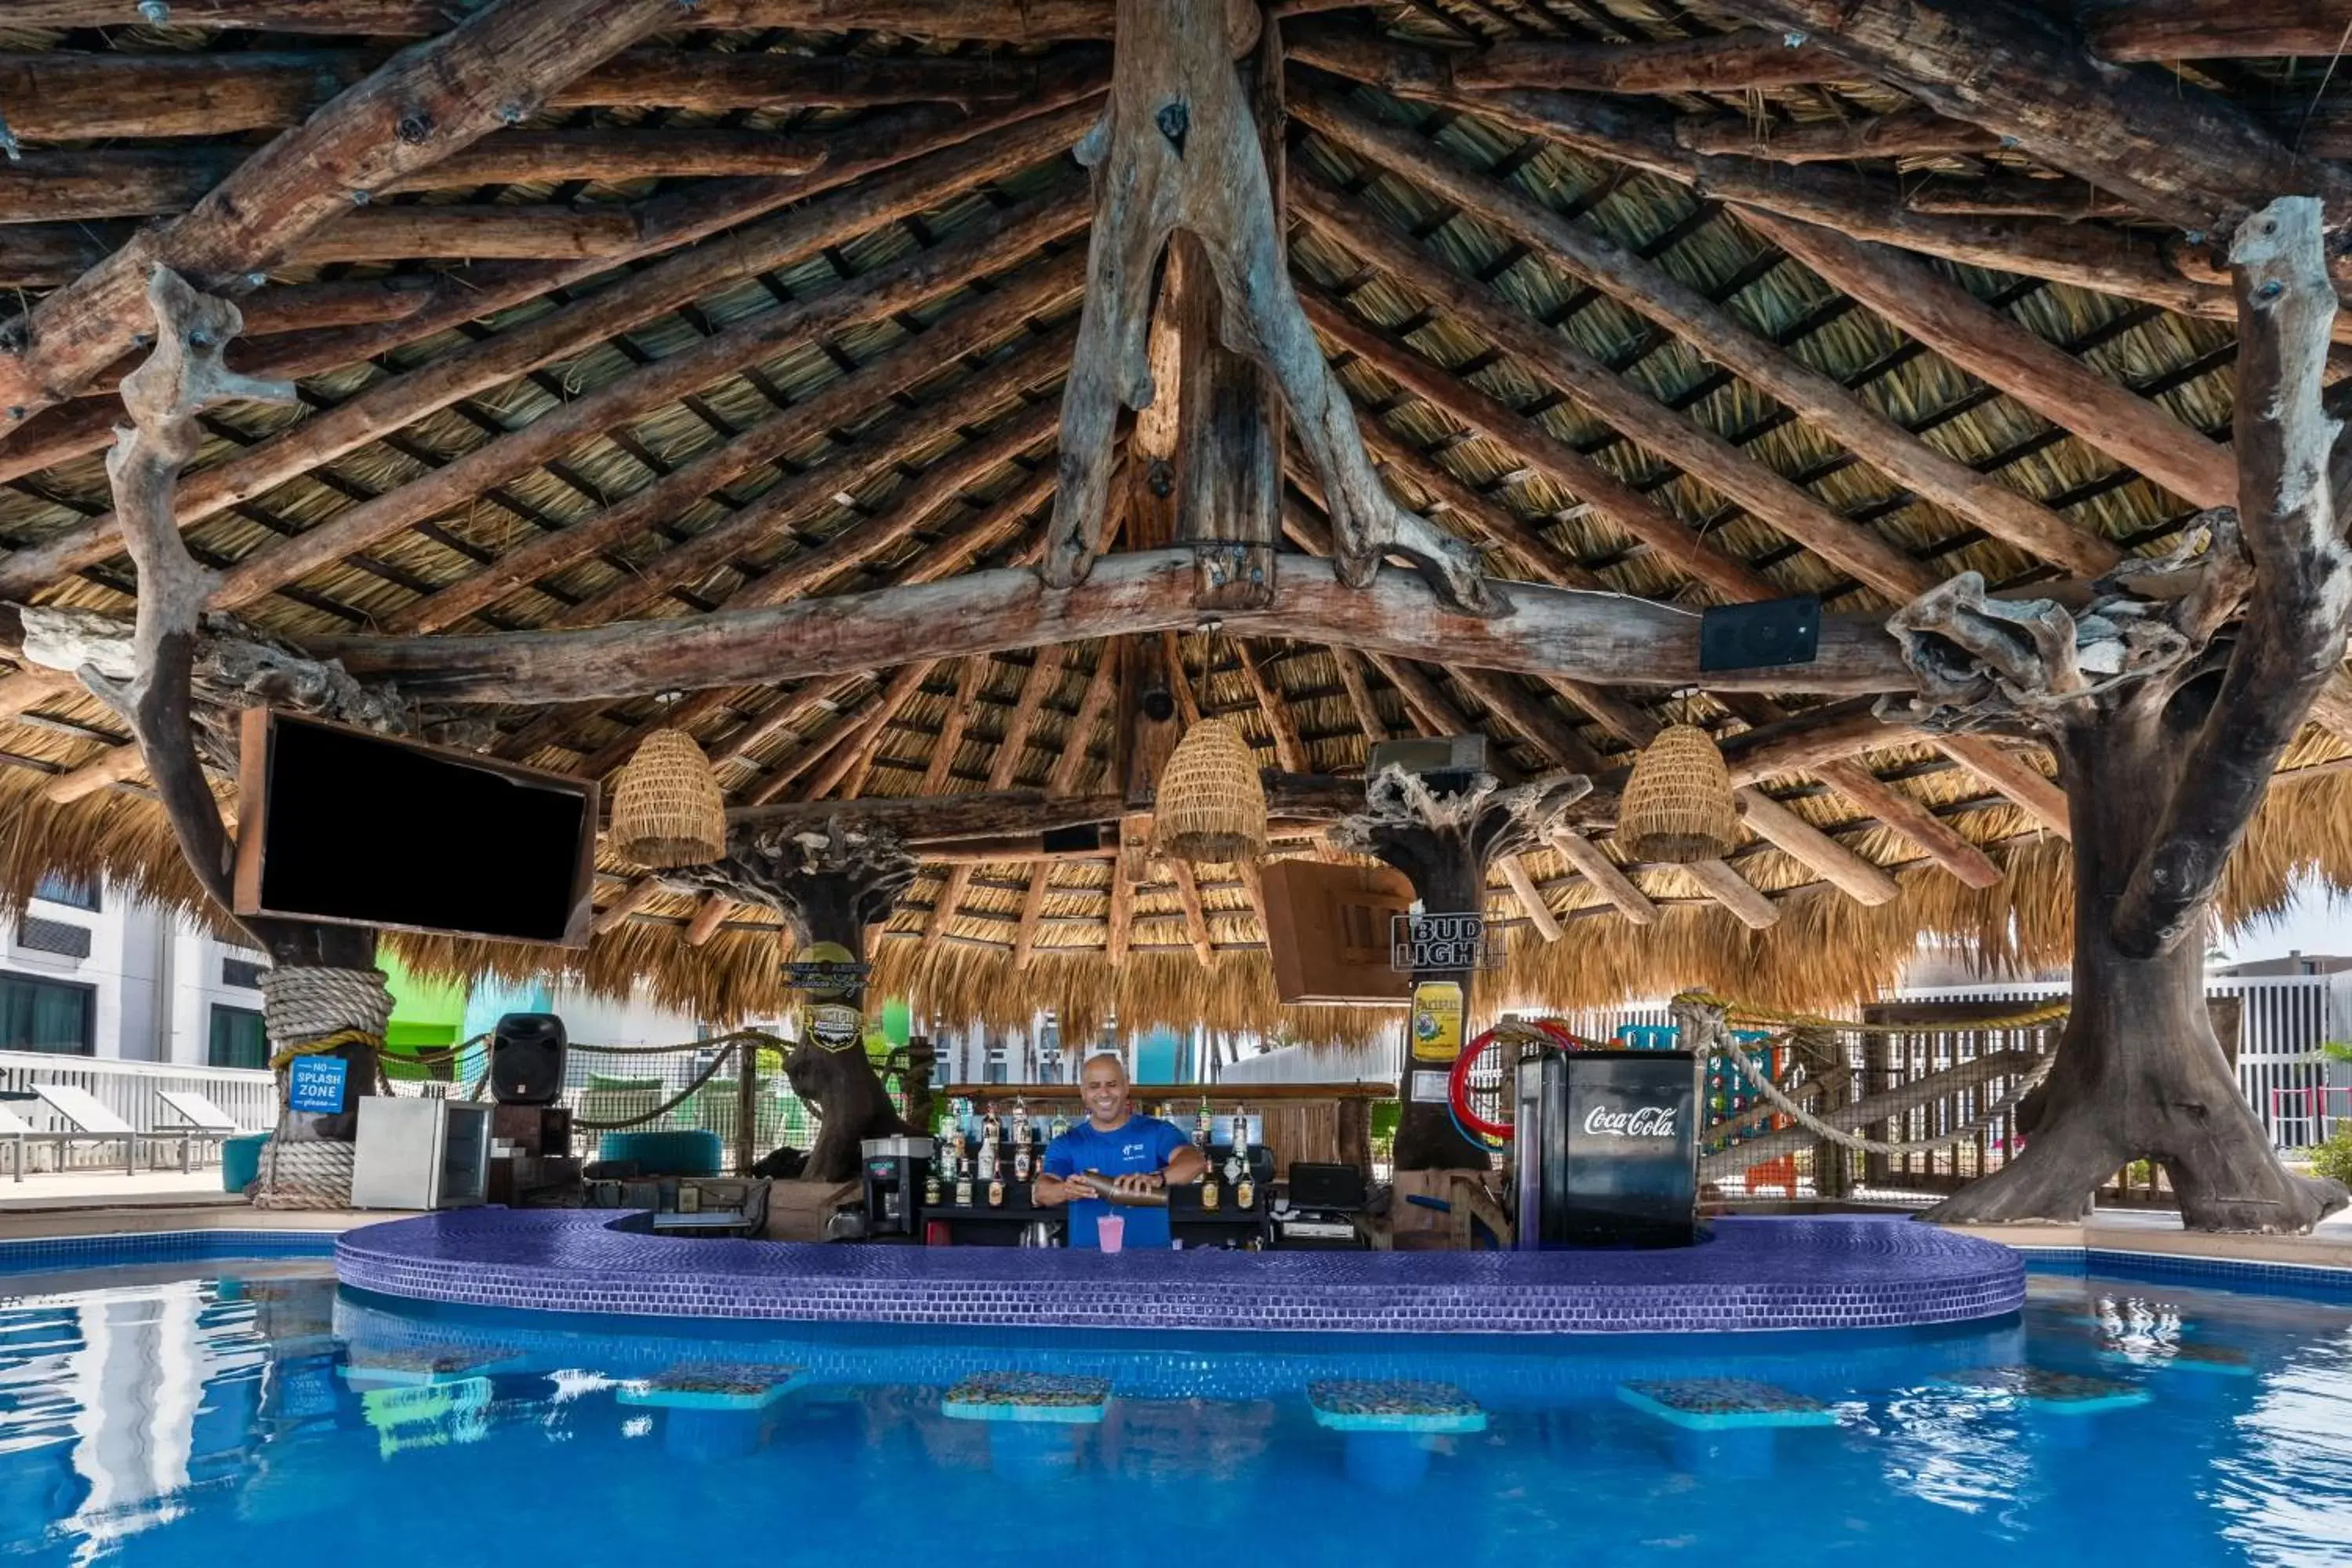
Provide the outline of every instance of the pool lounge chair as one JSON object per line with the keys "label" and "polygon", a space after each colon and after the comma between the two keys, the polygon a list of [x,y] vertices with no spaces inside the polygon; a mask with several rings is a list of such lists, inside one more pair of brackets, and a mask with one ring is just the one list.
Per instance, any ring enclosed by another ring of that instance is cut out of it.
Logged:
{"label": "pool lounge chair", "polygon": [[217,1145],[243,1131],[233,1118],[201,1093],[191,1090],[160,1090],[157,1096],[166,1109],[186,1125],[189,1133],[182,1141],[182,1172],[190,1170],[190,1145],[204,1141]]}
{"label": "pool lounge chair", "polygon": [[121,1142],[124,1148],[125,1173],[136,1173],[136,1153],[140,1141],[182,1142],[183,1166],[186,1168],[188,1141],[195,1135],[186,1131],[143,1131],[131,1126],[86,1089],[66,1085],[36,1084],[29,1087],[49,1109],[69,1124],[72,1133],[83,1142]]}
{"label": "pool lounge chair", "polygon": [[0,1142],[7,1143],[11,1152],[11,1173],[14,1179],[21,1184],[25,1174],[27,1143],[45,1142],[66,1144],[81,1136],[76,1133],[47,1131],[34,1128],[7,1109],[0,1106]]}

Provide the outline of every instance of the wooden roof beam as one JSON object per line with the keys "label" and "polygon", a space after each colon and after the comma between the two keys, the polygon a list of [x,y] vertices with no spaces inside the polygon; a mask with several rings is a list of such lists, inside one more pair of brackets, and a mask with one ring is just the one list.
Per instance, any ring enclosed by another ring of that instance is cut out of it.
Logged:
{"label": "wooden roof beam", "polygon": [[[1112,29],[1110,0],[698,0],[664,23],[664,31],[801,28],[834,31],[871,30],[1016,43],[1108,37]],[[172,0],[165,18],[171,26],[331,36],[425,37],[442,33],[450,26],[450,0]],[[64,28],[145,27],[156,25],[146,0],[9,0],[11,26]]]}
{"label": "wooden roof beam", "polygon": [[2130,0],[2089,9],[2084,18],[2090,47],[2099,55],[2116,61],[2156,61],[2305,56],[2326,59],[2344,50],[2347,17],[2339,0]]}
{"label": "wooden roof beam", "polygon": [[[1060,94],[1038,104],[999,107],[971,117],[941,106],[862,116],[853,129],[773,139],[780,144],[822,143],[825,161],[804,175],[738,180],[654,196],[636,205],[639,257],[689,243],[794,200],[814,196],[859,177],[1056,107]],[[579,280],[603,268],[603,261],[469,264],[457,275],[440,273],[376,281],[433,285],[428,302],[393,320],[355,321],[335,331],[295,332],[272,301],[311,286],[266,288],[238,301],[247,313],[247,335],[226,356],[233,368],[258,377],[297,377],[365,361]],[[108,396],[85,396],[37,416],[0,444],[0,480],[21,477],[66,458],[101,448],[110,442],[120,404]],[[129,363],[120,362],[90,384],[107,393]],[[535,323],[509,329],[500,339],[533,330]],[[268,342],[255,341],[264,330],[282,334]],[[470,355],[481,345],[469,345],[448,357]],[[755,237],[747,232],[734,237],[739,246]],[[256,479],[254,495],[272,481]]]}
{"label": "wooden roof beam", "polygon": [[1354,222],[1328,185],[1301,178],[1294,186],[1294,206],[1314,227],[1475,331],[1643,449],[1680,468],[1846,573],[1899,603],[1932,587],[1935,575],[1875,533],[1837,514],[1820,500],[1693,418],[1675,412],[1585,353],[1565,335],[1545,328],[1485,287],[1436,263],[1402,234]]}
{"label": "wooden roof beam", "polygon": [[[355,676],[392,678],[416,701],[555,703],[867,670],[920,657],[946,658],[1129,633],[1188,629],[1198,623],[1185,584],[1193,568],[1188,549],[1108,556],[1085,584],[1050,590],[1019,568],[976,572],[950,580],[699,617],[688,636],[651,639],[635,624],[572,632],[415,637],[339,637],[304,639],[311,652],[341,658]],[[1916,683],[1877,616],[1825,615],[1816,660],[1801,667],[1701,674],[1697,667],[1697,614],[1638,599],[1513,584],[1511,614],[1489,618],[1447,610],[1394,573],[1360,590],[1344,586],[1324,567],[1301,564],[1285,574],[1268,610],[1223,613],[1221,623],[1234,636],[1291,637],[1412,658],[1442,647],[1454,663],[1594,682],[1848,694],[1913,689]]]}
{"label": "wooden roof beam", "polygon": [[1355,716],[1369,745],[1379,745],[1389,739],[1388,727],[1372,697],[1359,656],[1350,648],[1333,647],[1327,650],[1333,660]]}
{"label": "wooden roof beam", "polygon": [[1654,925],[1660,914],[1656,905],[1633,883],[1605,852],[1580,833],[1563,825],[1547,837],[1546,842],[1612,906],[1633,924],[1640,926]]}
{"label": "wooden roof beam", "polygon": [[[2194,315],[2234,320],[2235,307],[2227,289],[2185,274],[2158,245],[2104,226],[2052,220],[1967,218],[1909,212],[1896,183],[1828,165],[1781,166],[1745,158],[1703,156],[1676,142],[1672,114],[1636,100],[1530,89],[1468,91],[1454,86],[1450,57],[1325,23],[1293,28],[1287,36],[1292,58],[1412,98],[1473,113],[1586,153],[1691,185],[1709,196],[1788,214],[1845,232],[1965,262],[2050,279]],[[2352,340],[2352,331],[2338,323],[2338,341]]]}
{"label": "wooden roof beam", "polygon": [[1069,232],[1084,219],[1076,190],[1061,190],[1009,210],[926,251],[919,251],[803,301],[749,319],[553,410],[446,465],[251,555],[226,572],[214,603],[225,608],[247,604],[416,522],[466,504],[483,489],[530,471],[591,435],[662,406],[800,341],[856,322],[871,321],[952,289]]}
{"label": "wooden roof beam", "polygon": [[1591,43],[1528,39],[1498,41],[1454,64],[1454,80],[1463,88],[1539,88],[1561,90],[1640,94],[1738,92],[1853,79],[1856,73],[1836,57],[1809,45],[1801,34],[1751,27],[1717,35],[1626,43]]}
{"label": "wooden roof beam", "polygon": [[1244,642],[1235,639],[1233,646],[1240,670],[1268,725],[1279,765],[1287,772],[1304,773],[1312,771],[1310,758],[1296,721],[1282,692],[1275,686]]}
{"label": "wooden roof beam", "polygon": [[1950,362],[2200,508],[2236,504],[2237,466],[2231,449],[2177,420],[2158,405],[2117,384],[1984,302],[1933,268],[1889,247],[1855,240],[1835,230],[1764,211],[1741,208],[1742,219],[1822,278]]}
{"label": "wooden roof beam", "polygon": [[1349,314],[1318,292],[1303,296],[1310,318],[1323,337],[1362,360],[1391,382],[1420,397],[1453,419],[1511,449],[1520,459],[1584,501],[1611,524],[1651,547],[1660,559],[1727,597],[1771,597],[1781,591],[1758,571],[1727,553],[1649,497],[1629,486],[1536,423]]}
{"label": "wooden roof beam", "polygon": [[2116,68],[2092,55],[2064,15],[2036,0],[1727,0],[1727,10],[1767,26],[1807,31],[1815,46],[1950,117],[1983,125],[2033,156],[2116,195],[2190,234],[2193,244],[2226,235],[2271,197],[2312,195],[2340,214],[2352,210],[2352,172],[2294,153],[2264,126],[2227,100],[2158,73]]}
{"label": "wooden roof beam", "polygon": [[[395,612],[383,622],[389,631],[433,631],[457,624],[524,588],[665,522],[831,429],[849,426],[908,386],[929,380],[945,364],[984,347],[1033,315],[1049,311],[1076,289],[1076,262],[1059,261],[1023,274],[888,352],[692,458],[634,493],[552,533],[527,542],[476,572]],[[846,468],[823,461],[806,470],[818,480],[785,478],[744,510],[759,507],[780,491],[804,492],[802,505],[865,482],[878,468],[857,459],[871,452],[873,463],[893,463],[902,447],[925,444],[968,416],[966,387],[976,389],[991,403],[1002,401],[1011,377],[1028,375],[1035,355],[1066,353],[1067,333],[1051,333],[978,373],[929,405],[892,416],[857,442]]]}
{"label": "wooden roof beam", "polygon": [[1729,155],[1792,163],[1889,157],[1972,155],[2000,150],[2001,138],[1984,128],[1921,110],[1849,119],[1777,124],[1744,114],[1685,116],[1674,124],[1675,142],[1688,152],[1705,155]]}
{"label": "wooden roof beam", "polygon": [[[774,268],[959,195],[970,186],[1064,150],[1082,132],[1089,110],[1064,101],[965,145],[971,130],[922,132],[913,139],[947,142],[911,158],[905,142],[889,139],[877,156],[906,163],[874,179],[737,231],[726,245],[688,250],[530,322],[466,346],[383,382],[223,462],[184,477],[174,500],[184,528],[458,401],[593,346],[706,293]],[[24,597],[68,573],[103,561],[120,550],[120,537],[110,512],[0,561],[0,597]],[[679,244],[792,197],[796,181],[753,182],[757,190],[736,200],[681,207],[662,224],[652,249]],[[830,163],[809,180],[845,181],[872,164]],[[562,280],[561,277],[529,286],[530,294]]]}
{"label": "wooden roof beam", "polygon": [[[1397,174],[1494,226],[1638,314],[1669,330],[1919,497],[2035,555],[2086,575],[2098,575],[2120,559],[2114,545],[1935,447],[1873,408],[1831,376],[1814,370],[1751,329],[1739,317],[1658,266],[1453,157],[1411,132],[1375,122],[1328,93],[1296,94],[1292,113],[1381,171]],[[1466,297],[1524,316],[1397,235],[1391,236],[1360,201],[1344,204],[1355,216],[1351,226],[1333,189],[1322,181],[1302,181],[1297,202],[1328,232],[1344,228],[1342,242],[1364,255],[1366,245],[1377,247],[1381,264],[1414,262],[1406,280],[1422,292],[1446,279],[1447,303]],[[1543,329],[1528,321],[1520,337]]]}
{"label": "wooden roof beam", "polygon": [[35,305],[0,363],[0,429],[13,428],[31,414],[69,397],[135,344],[148,277],[160,267],[204,280],[242,278],[265,269],[293,246],[392,182],[533,110],[546,94],[677,16],[677,0],[495,0],[456,27],[399,56],[247,160],[184,216],[143,232],[98,268]]}
{"label": "wooden roof beam", "polygon": [[845,714],[850,729],[838,744],[831,746],[803,793],[804,799],[823,799],[838,785],[841,799],[851,800],[862,795],[874,762],[892,723],[919,692],[937,664],[925,658],[902,667],[866,708]]}

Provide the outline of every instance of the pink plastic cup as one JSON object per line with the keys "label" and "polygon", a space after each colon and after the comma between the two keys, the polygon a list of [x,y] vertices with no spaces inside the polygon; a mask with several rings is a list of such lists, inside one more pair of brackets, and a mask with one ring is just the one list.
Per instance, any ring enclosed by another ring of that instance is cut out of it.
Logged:
{"label": "pink plastic cup", "polygon": [[1122,1252],[1125,1221],[1123,1216],[1112,1215],[1100,1216],[1097,1224],[1099,1250],[1107,1254],[1117,1254]]}

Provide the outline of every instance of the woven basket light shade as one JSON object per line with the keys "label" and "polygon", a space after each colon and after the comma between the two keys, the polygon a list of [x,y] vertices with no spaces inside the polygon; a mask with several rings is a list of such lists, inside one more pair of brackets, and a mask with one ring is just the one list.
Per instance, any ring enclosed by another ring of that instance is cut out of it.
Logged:
{"label": "woven basket light shade", "polygon": [[1684,864],[1724,858],[1738,842],[1738,817],[1726,765],[1711,739],[1696,726],[1675,725],[1661,731],[1637,759],[1621,798],[1616,834],[1634,859]]}
{"label": "woven basket light shade", "polygon": [[616,853],[641,866],[656,868],[713,863],[724,858],[726,832],[724,800],[706,755],[689,736],[675,729],[664,729],[646,738],[623,770],[614,791],[608,840]]}
{"label": "woven basket light shade", "polygon": [[1267,805],[1255,754],[1238,728],[1226,720],[1208,719],[1192,725],[1171,755],[1157,786],[1155,837],[1159,853],[1192,862],[1230,862],[1263,858],[1268,847]]}

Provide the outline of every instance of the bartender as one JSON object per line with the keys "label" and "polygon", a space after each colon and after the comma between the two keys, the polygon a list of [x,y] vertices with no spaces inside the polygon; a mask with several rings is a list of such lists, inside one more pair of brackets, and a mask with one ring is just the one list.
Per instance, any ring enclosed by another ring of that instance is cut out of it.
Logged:
{"label": "bartender", "polygon": [[[1130,1081],[1122,1059],[1114,1053],[1089,1057],[1081,1069],[1080,1094],[1087,1117],[1052,1141],[1045,1153],[1042,1172],[1033,1189],[1034,1202],[1043,1206],[1071,1205],[1066,1240],[1071,1247],[1098,1248],[1097,1221],[1110,1212],[1111,1205],[1069,1179],[1085,1172],[1101,1175],[1119,1191],[1141,1194],[1196,1181],[1207,1168],[1207,1157],[1172,1122],[1129,1110]],[[1125,1222],[1124,1247],[1165,1248],[1171,1245],[1168,1212],[1164,1205],[1120,1205]]]}

